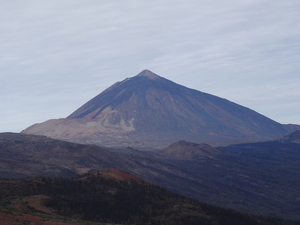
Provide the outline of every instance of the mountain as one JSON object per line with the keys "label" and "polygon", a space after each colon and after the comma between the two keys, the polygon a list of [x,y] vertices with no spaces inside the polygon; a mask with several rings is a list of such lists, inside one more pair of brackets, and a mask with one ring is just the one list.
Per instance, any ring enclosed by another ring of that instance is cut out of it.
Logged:
{"label": "mountain", "polygon": [[86,224],[142,224],[179,225],[183,224],[190,225],[196,225],[200,224],[213,225],[241,224],[250,225],[269,225],[273,224],[284,225],[296,225],[296,222],[289,221],[285,221],[275,218],[265,218],[248,214],[244,214],[199,202],[170,192],[164,189],[122,171],[114,169],[105,169],[107,170],[87,174],[79,177],[69,178],[40,178],[17,180],[6,180],[0,179],[0,218],[1,224],[14,225],[19,224],[62,225],[66,223],[75,225]]}
{"label": "mountain", "polygon": [[[118,147],[130,146],[137,148],[163,148],[179,140],[198,143],[204,142],[214,146],[250,141],[267,140],[281,137],[289,133],[284,126],[252,110],[234,103],[225,99],[185,87],[159,76],[148,70],[145,70],[135,76],[116,83],[82,106],[65,119],[56,119],[33,125],[21,132],[29,134],[40,134],[59,139],[86,144],[95,144],[103,146]],[[289,126],[290,130],[296,127]]]}

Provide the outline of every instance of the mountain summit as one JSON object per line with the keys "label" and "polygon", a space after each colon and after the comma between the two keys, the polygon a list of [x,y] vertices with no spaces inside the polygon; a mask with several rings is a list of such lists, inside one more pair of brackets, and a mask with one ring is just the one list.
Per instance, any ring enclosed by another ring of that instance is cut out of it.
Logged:
{"label": "mountain summit", "polygon": [[144,70],[136,76],[140,76],[147,77],[149,79],[154,80],[162,78],[149,70],[145,69],[147,70]]}
{"label": "mountain summit", "polygon": [[224,99],[179,85],[148,70],[145,70],[135,76],[116,83],[89,101],[67,117],[66,119],[50,120],[40,124],[36,124],[26,129],[22,133],[41,134],[54,138],[83,143],[92,143],[107,146],[124,146],[161,148],[179,140],[184,140],[197,143],[204,142],[215,146],[225,144],[248,141],[266,140],[280,137],[288,133],[282,125],[254,111]]}

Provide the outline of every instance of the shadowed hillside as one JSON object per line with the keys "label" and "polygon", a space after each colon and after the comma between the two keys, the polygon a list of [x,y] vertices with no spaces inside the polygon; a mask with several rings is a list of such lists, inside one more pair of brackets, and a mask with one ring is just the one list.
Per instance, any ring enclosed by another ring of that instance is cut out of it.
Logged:
{"label": "shadowed hillside", "polygon": [[0,161],[1,165],[0,170],[0,177],[11,178],[21,178],[37,176],[61,176],[68,177],[92,171],[97,171],[109,167],[114,167],[118,166],[119,169],[135,168],[138,170],[143,171],[144,170],[133,162],[108,151],[107,149],[94,145],[86,145],[73,143],[52,139],[45,136],[31,135],[11,133],[0,133]]}
{"label": "shadowed hillside", "polygon": [[290,222],[285,222],[278,219],[269,219],[248,214],[243,214],[198,202],[173,193],[121,171],[114,169],[108,169],[103,171],[98,172],[71,179],[61,178],[39,178],[24,180],[8,181],[10,180],[0,180],[0,200],[2,205],[18,208],[20,210],[27,210],[27,213],[39,212],[41,215],[45,214],[98,222],[125,224],[145,224],[173,225],[182,224],[191,225],[208,224],[221,225],[231,224],[256,225],[282,224],[291,225],[296,223]]}

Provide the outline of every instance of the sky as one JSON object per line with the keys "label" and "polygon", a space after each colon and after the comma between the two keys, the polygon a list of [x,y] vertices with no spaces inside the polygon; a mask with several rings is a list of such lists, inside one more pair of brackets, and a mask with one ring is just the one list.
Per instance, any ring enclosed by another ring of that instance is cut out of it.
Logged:
{"label": "sky", "polygon": [[157,74],[184,86],[224,98],[251,109],[280,123],[300,124],[300,0],[212,0],[208,1],[200,0],[151,0],[109,0],[64,0],[60,1],[46,0],[0,0],[0,132],[19,132],[33,124],[40,123],[49,119],[65,118],[86,102],[116,82],[136,75],[144,69],[148,69]]}

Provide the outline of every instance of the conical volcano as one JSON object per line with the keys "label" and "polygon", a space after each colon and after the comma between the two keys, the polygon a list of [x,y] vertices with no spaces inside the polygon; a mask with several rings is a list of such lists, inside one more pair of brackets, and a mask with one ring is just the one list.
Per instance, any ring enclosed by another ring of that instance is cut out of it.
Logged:
{"label": "conical volcano", "polygon": [[22,133],[41,134],[55,138],[83,143],[92,143],[107,146],[124,146],[161,148],[179,140],[184,140],[199,143],[204,142],[215,146],[220,145],[248,141],[266,140],[280,137],[288,133],[282,125],[254,111],[219,97],[188,88],[161,77],[147,69],[135,76],[116,83],[86,103],[65,119],[52,120],[29,127]]}

